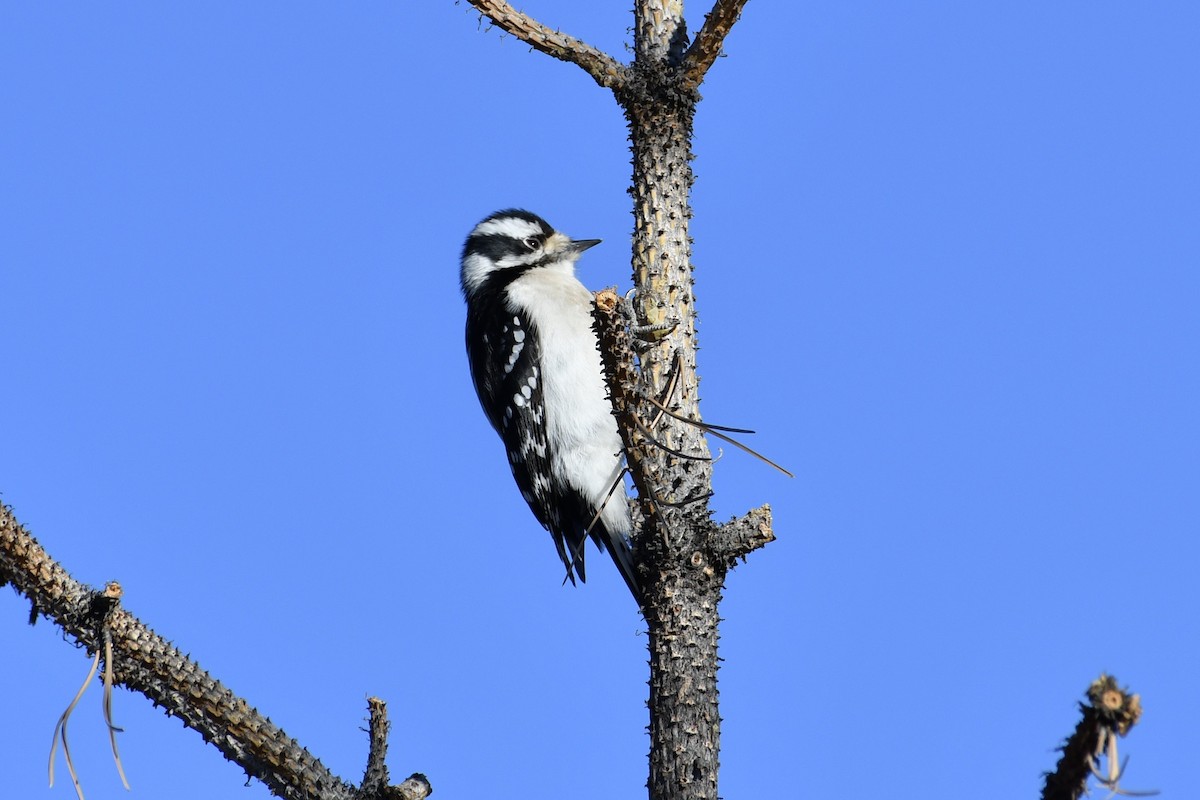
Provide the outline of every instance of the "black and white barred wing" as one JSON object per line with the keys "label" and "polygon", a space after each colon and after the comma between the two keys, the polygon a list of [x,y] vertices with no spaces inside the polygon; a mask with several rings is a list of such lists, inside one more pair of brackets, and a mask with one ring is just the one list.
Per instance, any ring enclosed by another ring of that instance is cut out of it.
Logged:
{"label": "black and white barred wing", "polygon": [[[564,536],[564,522],[557,495],[551,481],[551,458],[547,436],[540,349],[536,335],[523,315],[516,313],[502,318],[500,325],[489,330],[481,339],[485,344],[484,352],[473,367],[476,385],[490,420],[502,439],[513,476],[522,495],[540,523],[552,533],[560,557],[566,566],[572,563]],[[579,542],[572,542],[572,551],[579,549]],[[576,538],[583,540],[582,532]]]}

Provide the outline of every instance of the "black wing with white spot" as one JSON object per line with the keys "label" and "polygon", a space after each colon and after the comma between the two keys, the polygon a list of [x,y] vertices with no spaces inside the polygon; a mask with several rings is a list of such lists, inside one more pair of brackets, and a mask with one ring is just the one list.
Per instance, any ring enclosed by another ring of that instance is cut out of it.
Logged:
{"label": "black wing with white spot", "polygon": [[472,373],[484,410],[503,441],[512,473],[522,495],[540,523],[551,532],[559,555],[573,580],[572,563],[583,559],[571,557],[582,550],[583,532],[573,519],[565,520],[560,489],[553,484],[543,394],[540,348],[536,334],[522,314],[508,311],[498,302],[494,313],[474,321],[478,327],[468,326],[468,342],[483,343],[478,352],[470,351]]}

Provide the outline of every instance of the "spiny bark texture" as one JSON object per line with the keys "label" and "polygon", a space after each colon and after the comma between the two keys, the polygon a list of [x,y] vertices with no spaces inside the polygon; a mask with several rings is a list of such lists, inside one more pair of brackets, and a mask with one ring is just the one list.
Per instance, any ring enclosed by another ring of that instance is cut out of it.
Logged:
{"label": "spiny bark texture", "polygon": [[[636,390],[636,376],[626,317],[621,312],[622,300],[609,290],[598,295],[595,313],[602,360],[645,521],[637,541],[637,555],[642,571],[650,652],[650,798],[716,798],[720,723],[716,682],[719,598],[726,567],[731,561],[771,540],[770,511],[766,507],[719,528],[709,524],[703,500],[693,505],[705,518],[689,519],[687,515],[698,513],[687,506],[672,507],[657,499],[663,488],[653,482],[665,474],[667,467],[657,466],[664,449],[650,440],[670,417],[663,415]],[[708,467],[708,462],[700,460],[693,463]],[[676,456],[675,461],[693,462]]]}
{"label": "spiny bark texture", "polygon": [[635,0],[634,6],[635,24],[635,61],[644,65],[659,62],[670,62],[678,65],[687,45],[686,25],[683,15],[683,0]]}
{"label": "spiny bark texture", "polygon": [[107,632],[112,645],[115,682],[141,694],[195,730],[251,776],[261,780],[276,796],[298,800],[361,800],[368,797],[400,797],[392,787],[375,787],[379,791],[366,794],[335,776],[293,739],[128,612],[97,591],[74,580],[15,519],[10,508],[0,505],[0,585],[8,583],[32,601],[31,624],[39,613],[51,619],[92,655],[100,645],[102,633]]}
{"label": "spiny bark texture", "polygon": [[[629,66],[573,37],[538,23],[503,0],[468,0],[494,24],[545,54],[576,64],[615,95],[629,123],[633,162],[635,324],[656,336],[636,359],[628,345],[626,320],[609,318],[597,322],[608,333],[627,337],[606,363],[645,520],[636,540],[638,567],[644,580],[650,651],[650,796],[653,800],[716,799],[720,724],[717,689],[718,606],[727,567],[773,538],[768,506],[721,527],[712,523],[709,505],[712,471],[707,442],[699,428],[646,404],[650,396],[684,419],[700,421],[696,352],[696,321],[689,239],[692,122],[703,77],[718,55],[746,0],[717,0],[693,44],[689,45],[682,0],[634,0],[634,63]],[[93,653],[104,631],[112,638],[116,681],[143,694],[194,729],[281,797],[310,799],[421,798],[429,793],[428,782],[417,774],[398,787],[386,786],[385,742],[387,723],[381,706],[372,705],[372,748],[362,789],[338,779],[285,734],[119,606],[99,606],[96,592],[70,579],[4,509],[0,517],[0,583],[11,582],[45,613]],[[651,423],[638,440],[635,436],[637,418]],[[618,362],[626,372],[614,380]],[[617,397],[626,396],[624,413]]]}
{"label": "spiny bark texture", "polygon": [[[1141,718],[1142,708],[1139,696],[1121,688],[1112,676],[1102,675],[1088,687],[1088,704],[1080,703],[1081,719],[1073,733],[1060,748],[1062,755],[1052,773],[1045,773],[1042,800],[1077,800],[1087,793],[1088,779],[1096,772],[1098,759],[1108,749],[1110,758],[1116,759],[1116,737],[1124,737]],[[1115,794],[1119,793],[1114,785],[1106,788]],[[1131,796],[1150,794],[1129,792]]]}
{"label": "spiny bark texture", "polygon": [[[649,631],[650,665],[650,796],[654,798],[718,798],[720,728],[719,699],[717,686],[719,605],[729,554],[715,552],[708,502],[712,472],[707,443],[699,428],[664,414],[651,432],[665,447],[646,446],[642,466],[651,494],[642,498],[649,523],[638,539],[639,558],[647,567],[645,612]],[[689,231],[693,118],[699,94],[684,83],[680,64],[687,44],[680,3],[636,3],[638,42],[631,80],[617,95],[629,123],[633,164],[635,316],[639,326],[675,326],[641,355],[640,389],[684,417],[700,420],[696,355],[696,316]],[[670,451],[682,452],[691,458],[679,458]]]}
{"label": "spiny bark texture", "polygon": [[548,27],[525,15],[503,0],[468,0],[472,5],[497,26],[538,50],[560,60],[575,63],[587,72],[601,87],[614,88],[623,84],[626,68],[607,54],[573,37]]}
{"label": "spiny bark texture", "polygon": [[721,53],[725,37],[740,17],[741,11],[748,0],[718,0],[712,11],[708,14],[694,43],[686,54],[684,64],[684,85],[690,88],[699,87],[707,71]]}
{"label": "spiny bark texture", "polygon": [[[646,571],[644,611],[649,631],[650,667],[650,797],[659,800],[717,798],[720,727],[717,681],[718,607],[727,565],[709,553],[711,474],[708,445],[700,429],[664,414],[652,433],[665,447],[646,447],[643,481],[653,494],[642,497],[646,525],[635,545]],[[695,314],[689,238],[692,120],[698,95],[681,87],[677,66],[686,39],[682,19],[661,4],[637,3],[638,56],[631,80],[618,95],[629,124],[633,165],[635,314],[638,325],[675,326],[641,355],[641,389],[684,417],[700,420],[697,373]],[[672,456],[671,449],[694,458]]]}
{"label": "spiny bark texture", "polygon": [[[605,367],[644,521],[635,539],[635,556],[643,587],[650,652],[650,797],[654,800],[716,800],[720,725],[717,686],[718,605],[728,566],[772,538],[769,507],[720,528],[712,523],[710,508],[712,465],[703,430],[686,420],[700,422],[696,352],[696,320],[689,235],[692,125],[701,83],[746,0],[718,0],[695,42],[689,46],[682,0],[634,0],[634,63],[597,77],[595,56],[573,45],[546,47],[544,34],[534,38],[522,32],[545,28],[497,0],[470,1],[504,29],[553,56],[577,63],[613,92],[628,121],[632,153],[634,232],[632,262],[635,288],[631,324],[654,335],[635,360],[616,297],[605,298],[597,307],[596,321]],[[655,401],[673,413],[659,413]]]}

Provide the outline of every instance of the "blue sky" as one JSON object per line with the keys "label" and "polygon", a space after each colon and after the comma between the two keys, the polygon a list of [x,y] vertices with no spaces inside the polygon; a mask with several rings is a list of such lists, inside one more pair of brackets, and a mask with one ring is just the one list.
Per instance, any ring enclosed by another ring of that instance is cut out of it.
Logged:
{"label": "blue sky", "polygon": [[[365,697],[378,694],[392,708],[392,773],[427,772],[439,797],[641,797],[645,778],[645,635],[620,580],[601,558],[586,588],[562,587],[556,554],[512,485],[500,445],[476,405],[463,354],[456,257],[471,225],[498,207],[527,206],[573,236],[605,239],[580,264],[586,284],[629,286],[628,152],[622,118],[612,98],[581,72],[481,26],[466,4],[413,3],[4,4],[0,12],[0,295],[3,300],[0,496],[79,580],[123,583],[126,606],[304,743],[334,771],[357,782],[365,760]],[[704,410],[710,421],[757,428],[754,444],[798,474],[790,481],[734,451],[717,464],[714,508],[721,519],[771,501],[779,540],[730,575],[722,629],[723,797],[1034,797],[1087,684],[1105,669],[1143,694],[1146,716],[1129,740],[1129,787],[1178,796],[1195,785],[1200,553],[1200,112],[1200,9],[1193,3],[789,3],[753,0],[706,83],[696,124],[695,251]],[[139,696],[118,692],[115,711],[133,795],[123,793],[111,764],[94,687],[72,720],[72,744],[89,797],[266,798],[268,793]],[[68,783],[45,790],[44,765],[54,723],[88,666],[48,623],[25,626],[26,602],[0,591],[3,797],[73,797]],[[526,11],[626,59],[628,4],[525,2]]]}

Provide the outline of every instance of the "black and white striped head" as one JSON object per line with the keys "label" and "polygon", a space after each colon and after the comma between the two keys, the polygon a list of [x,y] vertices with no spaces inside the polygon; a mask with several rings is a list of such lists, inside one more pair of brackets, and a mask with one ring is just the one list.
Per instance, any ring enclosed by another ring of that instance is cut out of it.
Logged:
{"label": "black and white striped head", "polygon": [[489,280],[500,275],[510,280],[531,269],[548,268],[574,275],[574,264],[583,251],[597,244],[601,240],[575,240],[553,229],[544,219],[528,211],[517,209],[506,209],[490,215],[475,227],[465,242],[462,257],[460,280],[464,295],[470,299],[488,284]]}

